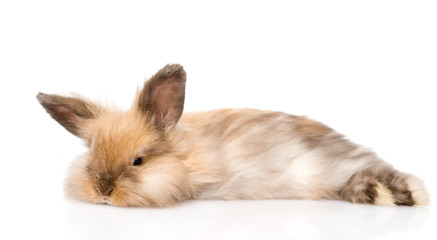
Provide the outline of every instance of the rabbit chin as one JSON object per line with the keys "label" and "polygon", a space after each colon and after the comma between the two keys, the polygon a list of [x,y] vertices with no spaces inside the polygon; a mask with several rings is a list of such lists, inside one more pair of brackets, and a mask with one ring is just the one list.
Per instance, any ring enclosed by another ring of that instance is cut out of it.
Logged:
{"label": "rabbit chin", "polygon": [[110,196],[104,196],[99,193],[95,187],[95,183],[79,165],[84,162],[79,159],[73,163],[70,169],[69,174],[65,182],[65,194],[70,198],[82,201],[99,204],[105,204],[117,206],[152,206],[149,200],[141,195],[135,192],[135,184],[124,181],[118,181],[115,185],[113,190]]}
{"label": "rabbit chin", "polygon": [[65,181],[65,194],[69,197],[75,199],[92,203],[107,204],[117,206],[144,207],[159,207],[170,206],[181,201],[192,198],[194,189],[189,179],[185,165],[179,161],[170,157],[158,159],[160,161],[152,161],[141,171],[139,181],[135,182],[130,180],[121,178],[114,183],[114,188],[110,196],[103,196],[96,190],[95,183],[86,167],[89,160],[89,155],[83,155],[75,160],[70,167],[67,178]]}

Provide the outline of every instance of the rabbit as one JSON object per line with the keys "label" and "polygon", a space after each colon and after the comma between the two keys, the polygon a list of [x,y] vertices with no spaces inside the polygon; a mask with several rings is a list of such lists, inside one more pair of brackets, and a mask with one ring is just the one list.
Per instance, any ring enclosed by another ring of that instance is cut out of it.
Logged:
{"label": "rabbit", "polygon": [[186,74],[182,66],[177,64],[168,64],[146,81],[142,89],[137,91],[132,107],[126,111],[110,109],[81,97],[62,96],[39,93],[37,99],[50,116],[71,133],[83,140],[90,151],[74,161],[69,169],[65,184],[66,195],[86,202],[126,207],[167,207],[187,200],[202,199],[234,200],[239,199],[316,199],[342,200],[354,203],[388,206],[403,205],[429,205],[428,194],[422,181],[412,175],[398,171],[383,161],[372,151],[346,140],[344,136],[323,124],[305,117],[278,112],[249,109],[223,109],[200,112],[183,113],[185,96]]}

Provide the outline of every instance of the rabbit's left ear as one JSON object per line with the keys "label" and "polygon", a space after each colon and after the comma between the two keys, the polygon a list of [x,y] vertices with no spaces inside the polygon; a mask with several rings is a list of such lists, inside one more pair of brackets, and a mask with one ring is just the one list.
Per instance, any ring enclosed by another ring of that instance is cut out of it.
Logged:
{"label": "rabbit's left ear", "polygon": [[166,65],[166,66],[160,70],[146,82],[138,98],[137,106],[139,111],[147,117],[155,126],[160,127],[176,124],[180,118],[182,114],[184,106],[185,92],[186,74],[182,66],[177,64]]}
{"label": "rabbit's left ear", "polygon": [[40,103],[51,116],[55,120],[71,133],[81,138],[86,138],[83,131],[85,125],[88,120],[96,118],[101,111],[100,107],[90,102],[80,98],[70,97],[66,97],[52,94],[38,93],[37,98]]}

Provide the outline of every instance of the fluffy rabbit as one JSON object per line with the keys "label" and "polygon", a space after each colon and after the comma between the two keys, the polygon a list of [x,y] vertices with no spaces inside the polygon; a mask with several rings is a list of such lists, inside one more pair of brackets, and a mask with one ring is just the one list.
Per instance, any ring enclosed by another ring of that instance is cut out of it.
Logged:
{"label": "fluffy rabbit", "polygon": [[84,140],[89,148],[89,152],[74,161],[69,171],[65,187],[67,195],[84,201],[122,206],[164,207],[190,199],[328,199],[344,200],[355,203],[382,205],[428,205],[428,195],[422,181],[411,175],[397,171],[371,151],[348,141],[342,136],[323,124],[304,117],[289,115],[284,113],[249,109],[225,109],[183,114],[186,74],[181,65],[167,65],[149,79],[137,94],[131,109],[125,112],[109,109],[84,99],[39,93],[36,98],[51,116],[71,133]]}

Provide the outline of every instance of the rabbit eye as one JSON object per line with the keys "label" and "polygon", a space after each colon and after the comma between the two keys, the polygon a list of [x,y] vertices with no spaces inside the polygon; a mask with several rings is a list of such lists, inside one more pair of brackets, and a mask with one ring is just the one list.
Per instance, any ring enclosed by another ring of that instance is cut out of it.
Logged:
{"label": "rabbit eye", "polygon": [[141,164],[143,160],[141,157],[139,157],[135,159],[133,163],[133,166],[136,166],[141,165]]}

